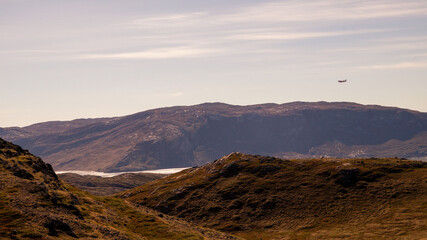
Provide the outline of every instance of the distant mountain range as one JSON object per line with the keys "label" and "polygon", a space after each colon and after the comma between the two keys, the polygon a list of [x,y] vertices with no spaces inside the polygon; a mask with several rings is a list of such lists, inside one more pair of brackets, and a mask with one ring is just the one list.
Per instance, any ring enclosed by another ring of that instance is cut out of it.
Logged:
{"label": "distant mountain range", "polygon": [[283,104],[265,104],[245,106],[238,106],[219,103],[208,103],[192,106],[180,106],[155,109],[121,117],[90,119],[81,119],[70,121],[40,123],[25,127],[0,128],[0,137],[18,144],[39,156],[52,165],[55,170],[90,170],[114,172],[119,171],[131,171],[162,168],[185,167],[205,164],[232,152],[242,152],[288,158],[334,157],[343,158],[368,157],[389,157],[422,158],[427,156],[427,113],[397,108],[341,102],[318,102],[312,103],[295,102]]}

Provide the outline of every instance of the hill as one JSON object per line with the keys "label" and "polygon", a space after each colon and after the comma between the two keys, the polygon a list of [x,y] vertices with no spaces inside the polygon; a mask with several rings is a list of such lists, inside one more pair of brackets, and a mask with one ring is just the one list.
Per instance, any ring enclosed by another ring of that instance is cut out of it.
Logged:
{"label": "hill", "polygon": [[63,180],[78,188],[89,192],[95,195],[104,196],[110,195],[134,188],[141,185],[154,180],[159,179],[166,176],[166,174],[142,173],[126,173],[111,177],[104,177],[88,175],[81,175],[73,173],[65,173],[61,174],[58,174],[58,177]]}
{"label": "hill", "polygon": [[165,213],[180,217],[201,225],[236,234],[248,239],[427,239],[427,163],[400,159],[327,159],[289,160],[238,153],[233,153],[205,166],[188,169],[117,195],[139,205],[147,206]]}
{"label": "hill", "polygon": [[218,232],[197,227],[171,217],[160,215],[156,212],[146,208],[136,207],[129,203],[120,199],[109,197],[96,197],[61,182],[50,165],[46,164],[39,158],[18,146],[0,139],[0,239],[73,239],[77,238],[88,239],[207,239],[235,239]]}
{"label": "hill", "polygon": [[62,122],[47,122],[20,128],[0,128],[0,136],[23,146],[53,165],[55,170],[87,170],[115,172],[120,171],[134,171],[150,169],[198,166],[208,163],[231,152],[242,152],[288,158],[299,158],[330,157],[345,158],[368,157],[403,157],[407,158],[427,156],[427,114],[409,110],[371,105],[363,105],[352,103],[333,103],[321,102],[313,103],[296,102],[283,104],[266,104],[246,106],[238,106],[219,103],[208,103],[192,106],[183,106],[155,109],[123,117],[94,119],[84,119]]}

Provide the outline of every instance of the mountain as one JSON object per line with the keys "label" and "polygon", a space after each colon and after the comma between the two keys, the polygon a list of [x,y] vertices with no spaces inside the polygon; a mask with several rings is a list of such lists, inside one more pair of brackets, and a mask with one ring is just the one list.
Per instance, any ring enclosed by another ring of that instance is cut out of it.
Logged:
{"label": "mountain", "polygon": [[123,117],[95,119],[84,119],[62,122],[45,122],[21,128],[0,128],[0,136],[25,147],[52,164],[55,170],[93,170],[114,172],[177,167],[201,166],[234,151],[285,158],[336,157],[344,158],[367,157],[401,157],[410,158],[427,156],[427,114],[410,110],[372,105],[362,105],[354,103],[339,103],[318,102],[312,103],[294,102],[283,104],[266,104],[246,106],[238,106],[219,103],[208,103],[192,106],[180,106],[150,110]]}
{"label": "mountain", "polygon": [[427,162],[415,161],[395,158],[389,159],[325,159],[289,160],[238,153],[233,153],[214,162],[201,167],[190,168],[117,195],[139,205],[148,207],[209,227],[232,233],[248,239],[427,239]]}
{"label": "mountain", "polygon": [[78,238],[87,239],[172,239],[236,239],[230,236],[211,230],[198,228],[186,222],[169,217],[146,208],[136,207],[126,201],[110,197],[96,197],[64,183],[57,176],[50,165],[45,163],[39,158],[18,146],[0,139],[0,239],[74,239]]}

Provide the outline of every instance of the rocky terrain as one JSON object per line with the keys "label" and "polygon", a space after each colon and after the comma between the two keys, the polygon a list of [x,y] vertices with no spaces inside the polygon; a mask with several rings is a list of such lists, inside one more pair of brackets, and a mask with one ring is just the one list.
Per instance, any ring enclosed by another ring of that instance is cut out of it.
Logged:
{"label": "rocky terrain", "polygon": [[150,110],[127,116],[114,118],[88,119],[60,122],[45,122],[21,128],[0,128],[0,136],[21,145],[40,156],[57,170],[129,171],[179,167],[200,166],[235,151],[287,158],[336,157],[345,158],[370,157],[400,157],[411,158],[427,156],[427,114],[404,109],[351,103],[331,103],[323,102],[311,103],[295,102],[284,104],[266,104],[246,106],[237,106],[218,103],[208,103],[192,106],[182,106]]}
{"label": "rocky terrain", "polygon": [[427,239],[427,163],[396,158],[388,159],[327,159],[289,160],[238,153],[233,153],[205,166],[188,169],[122,193],[117,196],[139,205],[149,207],[193,222],[205,226],[236,234],[247,239]]}
{"label": "rocky terrain", "polygon": [[191,225],[187,222],[161,214],[147,208],[136,207],[123,200],[110,197],[96,197],[64,183],[57,176],[50,165],[45,163],[39,158],[18,146],[0,139],[0,239],[74,239],[78,238],[85,239],[161,239],[236,239],[222,233]]}

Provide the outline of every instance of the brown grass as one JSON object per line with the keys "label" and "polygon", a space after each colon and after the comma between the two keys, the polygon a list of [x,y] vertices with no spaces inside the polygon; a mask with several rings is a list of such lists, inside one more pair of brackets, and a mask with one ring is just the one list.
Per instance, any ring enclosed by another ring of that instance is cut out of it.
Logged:
{"label": "brown grass", "polygon": [[206,166],[187,170],[123,193],[118,195],[135,203],[153,208],[194,222],[206,226],[236,234],[248,239],[403,239],[426,237],[427,229],[427,163],[398,159],[331,159],[283,160],[275,158],[238,154],[233,154]]}

